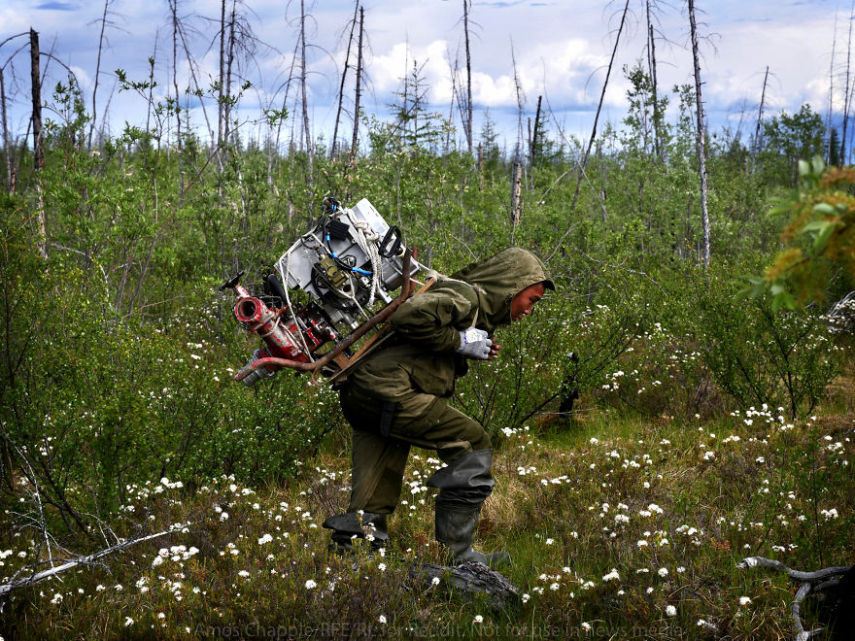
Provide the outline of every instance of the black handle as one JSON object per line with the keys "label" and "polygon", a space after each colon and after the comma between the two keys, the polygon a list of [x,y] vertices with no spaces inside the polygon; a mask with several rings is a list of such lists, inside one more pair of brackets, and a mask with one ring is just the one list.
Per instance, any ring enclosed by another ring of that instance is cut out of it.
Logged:
{"label": "black handle", "polygon": [[[380,244],[378,251],[381,257],[386,258],[398,255],[402,245],[402,234],[400,230],[397,226],[393,225],[388,230]],[[391,248],[386,248],[393,236],[395,240]]]}

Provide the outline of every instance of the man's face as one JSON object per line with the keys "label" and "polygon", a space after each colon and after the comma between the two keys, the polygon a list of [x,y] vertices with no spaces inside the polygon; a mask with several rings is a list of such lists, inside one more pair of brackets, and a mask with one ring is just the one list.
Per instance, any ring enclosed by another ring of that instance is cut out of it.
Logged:
{"label": "man's face", "polygon": [[541,299],[546,291],[542,282],[530,286],[522,290],[515,295],[511,302],[511,320],[516,321],[524,316],[530,314],[535,303]]}

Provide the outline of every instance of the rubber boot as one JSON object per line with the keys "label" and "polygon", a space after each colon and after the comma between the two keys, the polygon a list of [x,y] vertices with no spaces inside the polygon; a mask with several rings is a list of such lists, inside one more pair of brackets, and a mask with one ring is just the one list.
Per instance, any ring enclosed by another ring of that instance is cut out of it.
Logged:
{"label": "rubber boot", "polygon": [[367,512],[363,513],[361,523],[358,514],[353,512],[331,516],[323,522],[323,527],[333,530],[329,547],[330,553],[342,556],[353,552],[353,538],[368,538],[370,545],[370,552],[373,553],[385,547],[389,538],[386,519],[388,515]]}
{"label": "rubber boot", "polygon": [[375,552],[386,547],[389,537],[387,526],[387,515],[368,512],[363,512],[362,519],[363,530],[366,531],[365,537],[369,539],[371,552]]}
{"label": "rubber boot", "polygon": [[328,549],[331,554],[342,556],[349,554],[353,552],[352,540],[355,538],[364,538],[364,533],[360,524],[358,515],[355,513],[345,513],[332,516],[326,519],[323,524],[323,527],[333,530],[331,536],[331,542]]}
{"label": "rubber boot", "polygon": [[435,515],[435,534],[437,541],[444,545],[449,556],[451,565],[457,565],[471,561],[478,562],[493,568],[509,563],[511,557],[504,551],[486,554],[471,548],[477,524],[480,514],[480,506],[465,507],[451,507],[443,505],[437,505]]}

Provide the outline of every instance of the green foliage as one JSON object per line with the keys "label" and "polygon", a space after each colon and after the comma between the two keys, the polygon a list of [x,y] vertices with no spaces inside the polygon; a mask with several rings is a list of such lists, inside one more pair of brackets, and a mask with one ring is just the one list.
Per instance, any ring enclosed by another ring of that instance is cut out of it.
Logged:
{"label": "green foliage", "polygon": [[814,301],[822,302],[832,293],[850,289],[855,276],[855,201],[852,191],[855,180],[855,171],[849,168],[826,168],[818,155],[810,162],[800,160],[799,169],[801,178],[800,189],[772,210],[772,215],[789,214],[790,220],[780,237],[787,245],[778,254],[763,276],[750,279],[752,287],[745,291],[756,297],[768,291],[772,296],[774,308],[792,308]]}
{"label": "green foliage", "polygon": [[783,409],[793,418],[810,414],[825,394],[825,388],[839,372],[833,345],[824,322],[812,309],[781,313],[774,307],[774,300],[756,298],[746,302],[739,299],[732,280],[712,277],[698,294],[700,348],[704,362],[720,387],[733,397],[742,409],[759,406]]}
{"label": "green foliage", "polygon": [[763,123],[765,172],[768,176],[774,173],[776,180],[787,181],[794,186],[798,178],[798,159],[812,158],[823,153],[823,141],[825,129],[820,115],[812,111],[809,105],[804,104],[796,114],[782,113]]}

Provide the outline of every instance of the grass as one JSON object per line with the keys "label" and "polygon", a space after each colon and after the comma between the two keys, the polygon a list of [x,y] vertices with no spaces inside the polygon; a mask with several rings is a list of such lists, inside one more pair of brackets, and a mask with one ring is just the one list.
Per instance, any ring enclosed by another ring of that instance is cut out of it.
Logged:
{"label": "grass", "polygon": [[[496,612],[483,599],[468,600],[437,587],[416,585],[407,576],[412,563],[438,562],[441,554],[432,539],[432,498],[423,481],[440,465],[428,452],[414,451],[408,466],[402,503],[390,521],[393,540],[385,556],[370,556],[360,544],[353,559],[327,555],[328,533],[320,525],[325,517],[346,507],[350,467],[339,436],[329,441],[325,450],[302,465],[299,477],[288,485],[253,491],[225,477],[192,490],[169,483],[136,488],[115,529],[120,535],[131,536],[135,522],[152,531],[177,527],[163,539],[139,545],[109,560],[108,565],[81,568],[14,594],[0,614],[0,634],[4,639],[367,638],[439,637],[472,639],[587,638],[654,639],[776,639],[790,636],[789,606],[795,590],[786,577],[759,570],[740,570],[735,566],[746,555],[773,557],[798,570],[852,564],[855,545],[855,497],[851,465],[855,455],[855,415],[838,413],[792,424],[763,409],[710,421],[643,420],[600,410],[584,412],[573,422],[508,431],[499,440],[495,466],[496,490],[484,506],[477,545],[486,550],[506,549],[515,561],[504,573],[520,588],[524,603]],[[30,531],[0,534],[0,550],[7,550],[0,576],[30,561],[38,538]]]}

